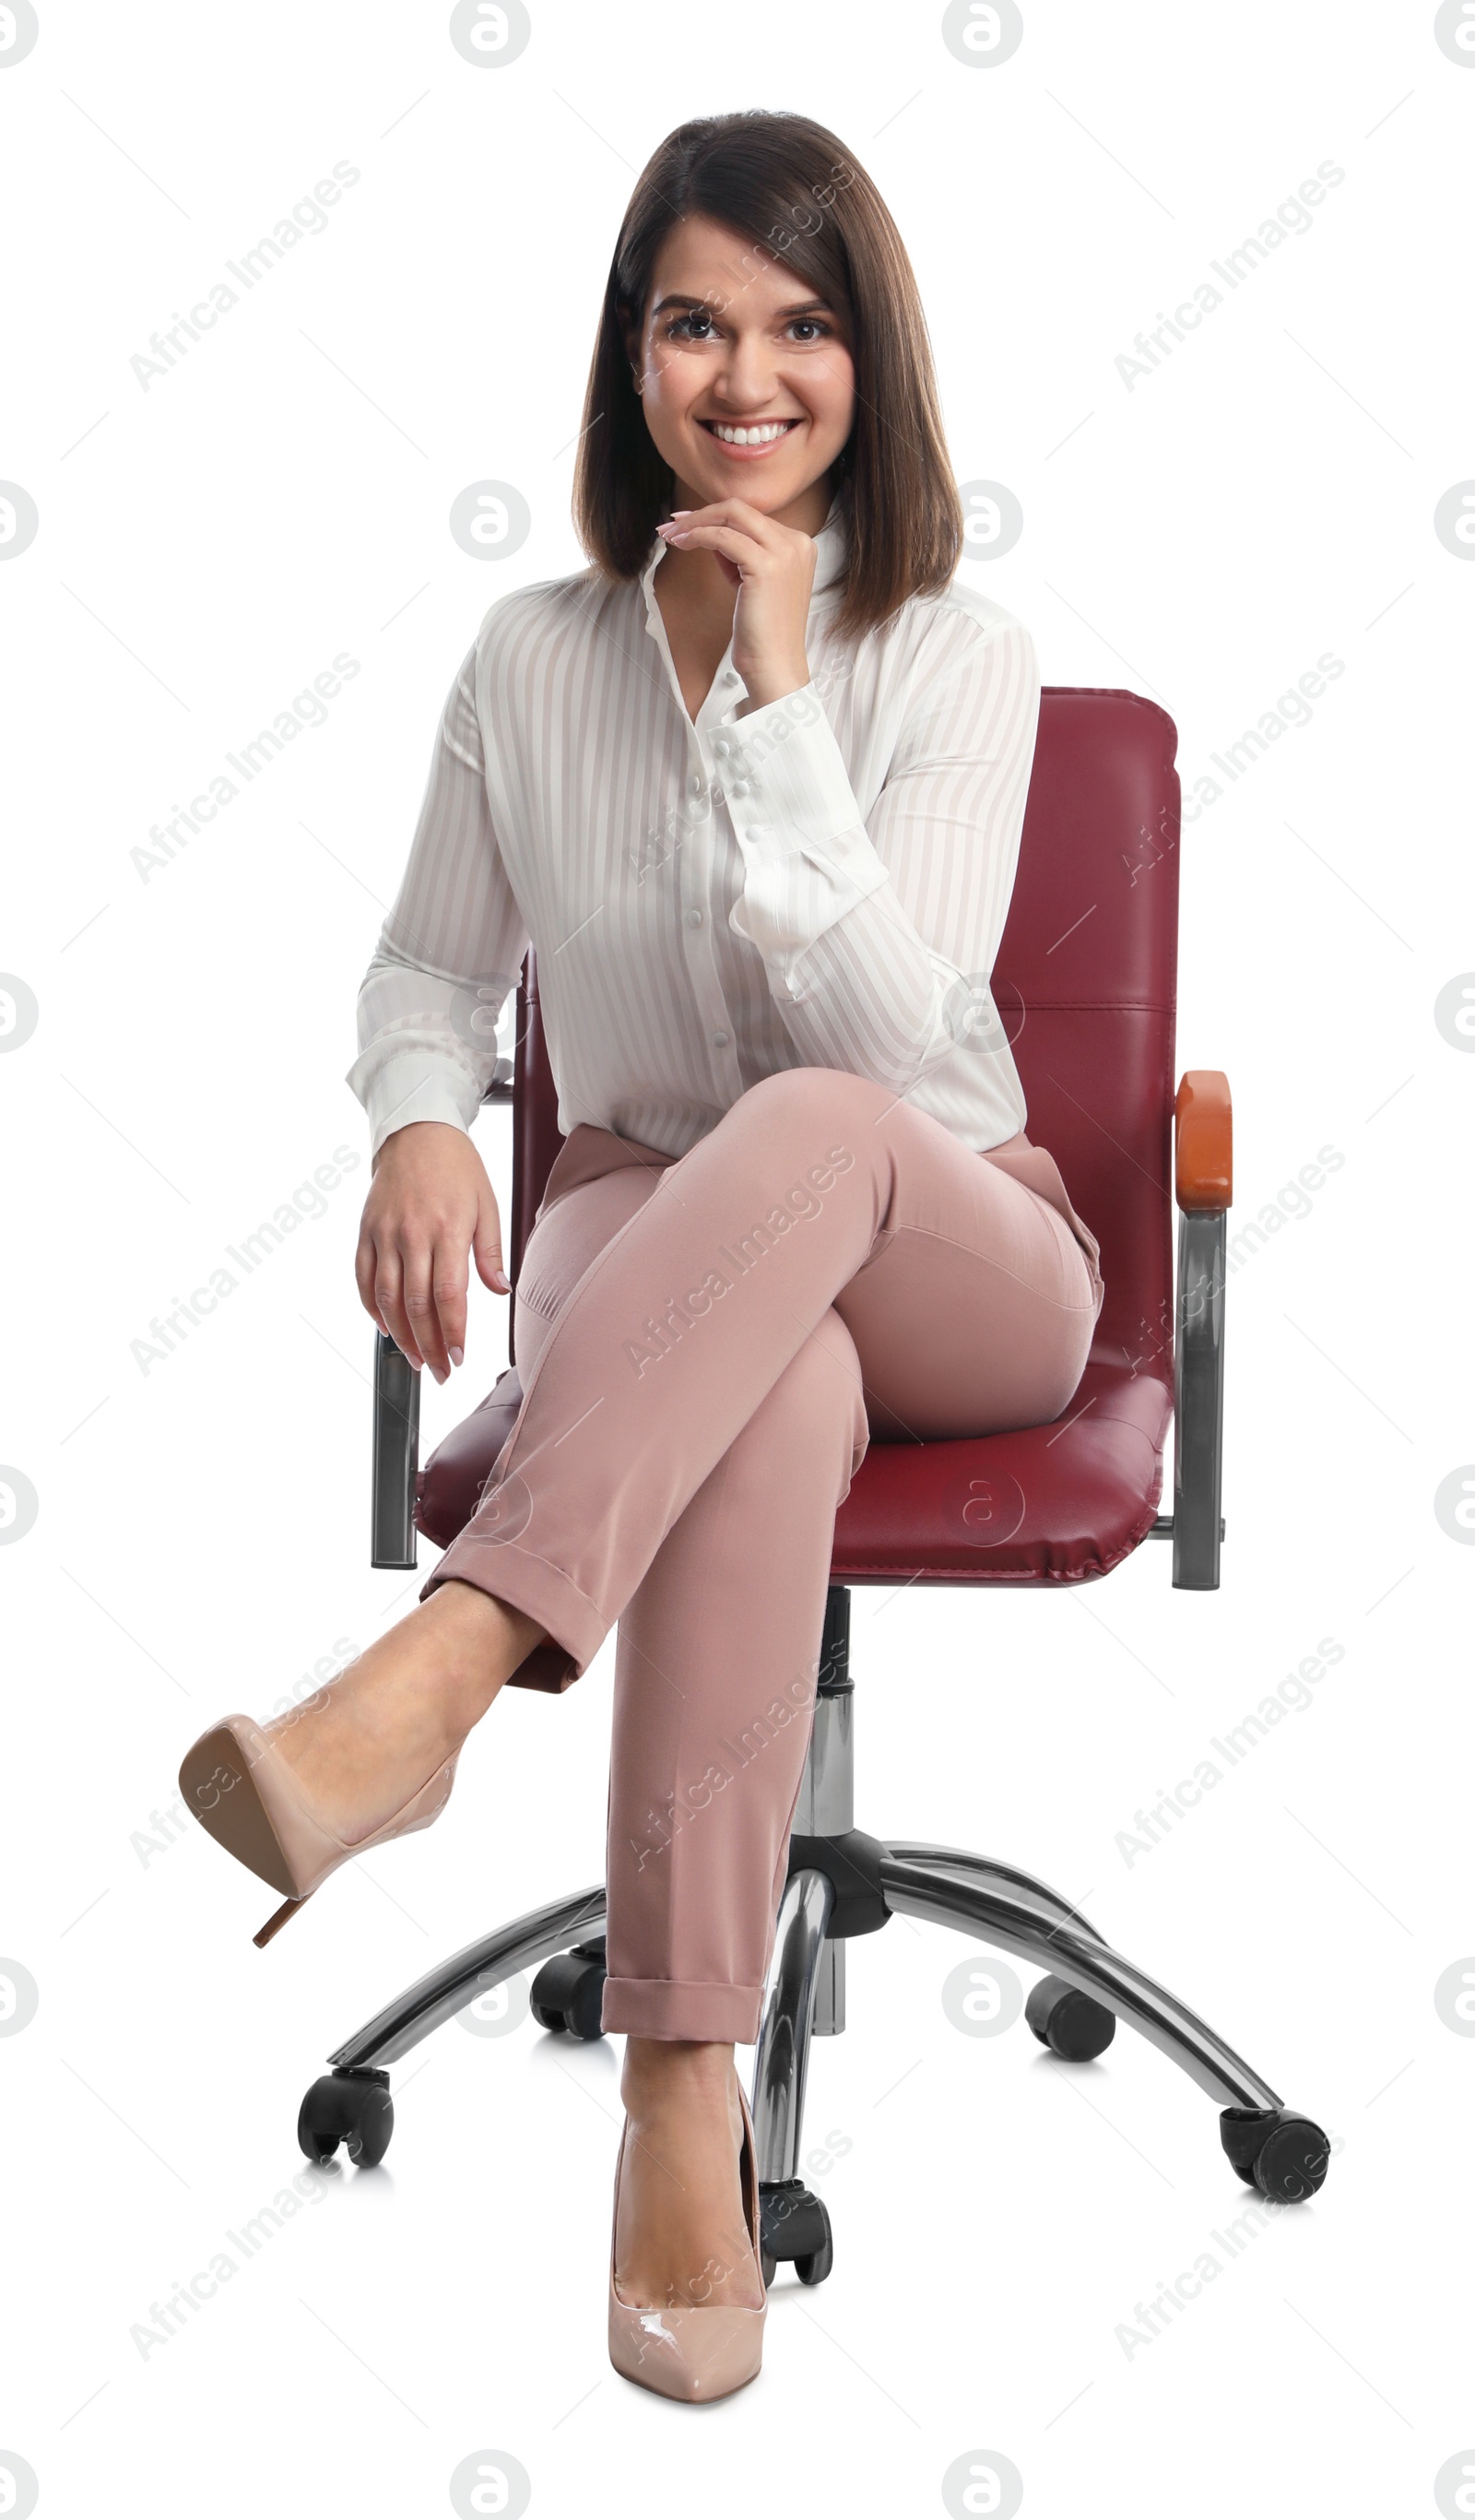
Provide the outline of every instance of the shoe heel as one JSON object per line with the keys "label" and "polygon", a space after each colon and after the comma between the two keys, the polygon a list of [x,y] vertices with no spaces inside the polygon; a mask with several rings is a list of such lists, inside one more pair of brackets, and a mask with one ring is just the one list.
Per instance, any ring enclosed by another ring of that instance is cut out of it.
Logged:
{"label": "shoe heel", "polygon": [[256,1948],[264,1948],[301,1909],[312,1894],[310,1892],[301,1897],[289,1897],[250,1939]]}

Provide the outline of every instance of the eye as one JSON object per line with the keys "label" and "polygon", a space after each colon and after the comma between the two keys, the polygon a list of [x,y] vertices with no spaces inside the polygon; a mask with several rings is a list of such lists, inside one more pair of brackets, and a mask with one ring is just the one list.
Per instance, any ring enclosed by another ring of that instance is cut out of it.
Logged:
{"label": "eye", "polygon": [[[672,340],[708,341],[713,338],[714,317],[710,309],[695,309],[674,317],[665,329],[665,338]],[[813,346],[819,338],[832,337],[835,328],[826,320],[815,317],[791,318],[788,329],[791,334],[796,326],[808,327],[808,331],[797,346]]]}

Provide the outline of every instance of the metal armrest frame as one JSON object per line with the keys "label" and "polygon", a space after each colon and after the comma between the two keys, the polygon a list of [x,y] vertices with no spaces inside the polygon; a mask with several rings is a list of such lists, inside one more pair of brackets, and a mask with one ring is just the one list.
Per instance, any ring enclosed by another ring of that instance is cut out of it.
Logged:
{"label": "metal armrest frame", "polygon": [[1187,1071],[1179,1088],[1175,1109],[1175,1191],[1180,1212],[1176,1298],[1173,1548],[1173,1585],[1181,1589],[1217,1589],[1220,1583],[1227,1230],[1232,1187],[1230,1100],[1228,1079],[1219,1071]]}
{"label": "metal armrest frame", "polygon": [[409,1570],[417,1566],[417,1535],[414,1521],[419,1445],[420,1378],[394,1341],[377,1329],[375,1360],[371,1563],[376,1568]]}

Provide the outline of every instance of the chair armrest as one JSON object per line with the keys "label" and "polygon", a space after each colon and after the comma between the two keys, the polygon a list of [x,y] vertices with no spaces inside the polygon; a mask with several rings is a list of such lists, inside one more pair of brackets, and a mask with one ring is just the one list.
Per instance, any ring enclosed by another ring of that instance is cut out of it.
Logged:
{"label": "chair armrest", "polygon": [[1175,1103],[1175,1192],[1180,1212],[1176,1306],[1173,1583],[1179,1589],[1217,1589],[1220,1581],[1227,1216],[1232,1193],[1232,1118],[1229,1079],[1220,1071],[1185,1071]]}
{"label": "chair armrest", "polygon": [[1175,1184],[1177,1203],[1184,1213],[1223,1211],[1232,1203],[1232,1116],[1229,1079],[1222,1071],[1186,1071],[1179,1085],[1175,1106]]}
{"label": "chair armrest", "polygon": [[377,1329],[374,1390],[372,1532],[371,1563],[375,1568],[414,1569],[418,1563],[414,1513],[418,1461],[420,1378],[393,1340]]}

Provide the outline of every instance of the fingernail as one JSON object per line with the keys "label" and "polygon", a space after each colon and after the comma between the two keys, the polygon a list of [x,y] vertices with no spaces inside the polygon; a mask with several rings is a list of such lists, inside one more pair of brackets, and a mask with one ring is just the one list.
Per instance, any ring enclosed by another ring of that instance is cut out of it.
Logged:
{"label": "fingernail", "polygon": [[464,1352],[462,1348],[452,1346],[448,1351],[450,1361],[453,1367],[460,1368],[464,1362]]}
{"label": "fingernail", "polygon": [[695,512],[685,510],[672,511],[673,518],[690,515]]}
{"label": "fingernail", "polygon": [[407,1359],[412,1371],[419,1372],[423,1370],[423,1361],[418,1359]]}

